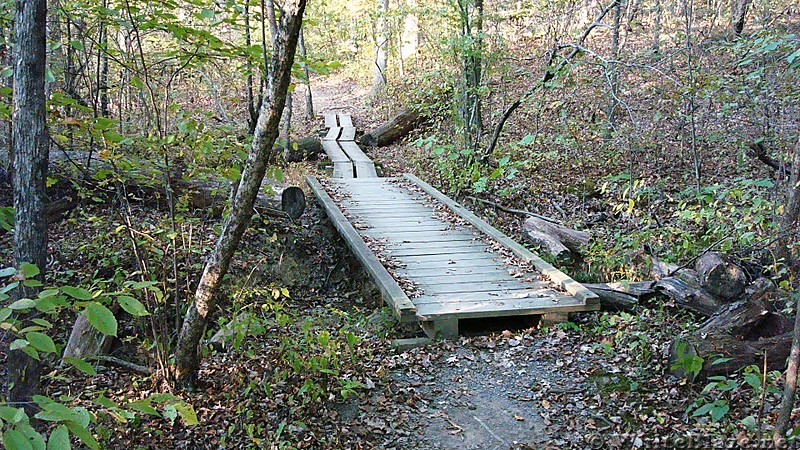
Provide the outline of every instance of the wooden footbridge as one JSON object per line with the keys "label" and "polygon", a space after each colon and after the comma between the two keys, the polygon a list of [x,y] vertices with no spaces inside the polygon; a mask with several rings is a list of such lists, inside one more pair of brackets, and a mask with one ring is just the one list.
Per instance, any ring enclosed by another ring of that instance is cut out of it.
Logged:
{"label": "wooden footbridge", "polygon": [[354,141],[355,132],[350,115],[324,115],[327,132],[322,144],[333,165],[333,178],[322,180],[309,176],[306,180],[334,225],[374,281],[399,321],[418,321],[429,338],[452,338],[459,334],[459,320],[522,315],[545,315],[548,320],[561,320],[568,312],[598,310],[599,303],[595,294],[428,184],[411,174],[395,178],[378,177],[374,165]]}

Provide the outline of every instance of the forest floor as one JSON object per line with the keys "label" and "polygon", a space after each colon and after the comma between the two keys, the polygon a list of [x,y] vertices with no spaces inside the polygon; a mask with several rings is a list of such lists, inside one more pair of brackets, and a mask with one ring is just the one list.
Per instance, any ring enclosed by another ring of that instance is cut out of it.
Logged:
{"label": "forest floor", "polygon": [[[762,423],[780,400],[776,389],[761,395],[738,374],[738,388],[721,393],[669,376],[665,351],[671,339],[696,324],[689,315],[658,301],[636,313],[575,314],[569,322],[545,329],[534,322],[496,323],[476,329],[453,341],[436,343],[400,353],[390,349],[390,339],[418,335],[420,331],[394,324],[380,304],[380,298],[322,213],[310,200],[310,209],[298,224],[269,219],[255,224],[246,234],[231,271],[230,300],[221,305],[226,319],[247,311],[253,322],[237,332],[227,350],[207,350],[195,392],[174,392],[194,407],[199,424],[188,426],[167,411],[158,416],[141,415],[132,420],[122,420],[96,399],[101,394],[122,404],[169,390],[168,384],[114,367],[102,367],[94,378],[55,368],[48,378],[47,395],[69,399],[99,414],[96,430],[109,448],[198,449],[205,448],[422,449],[699,448],[722,444],[754,448]],[[74,276],[75,271],[93,272],[90,252],[118,244],[97,238],[120,224],[104,205],[89,206],[85,216],[77,215],[51,227],[52,271]],[[364,92],[353,81],[332,76],[314,90],[318,111],[350,111],[360,132],[381,120],[372,110],[383,106],[361,102]],[[152,356],[152,345],[132,331],[139,324],[129,318],[114,354],[144,363]],[[374,152],[371,156],[392,174],[414,169],[408,157],[417,147],[401,144]],[[723,399],[731,412],[726,421],[712,421],[708,414],[692,414],[699,407]],[[167,212],[141,204],[134,213],[143,226],[165,220]],[[213,241],[215,219],[199,217],[198,240]],[[315,170],[310,163],[289,166],[286,177],[294,181]],[[519,238],[517,220],[494,221],[514,237]],[[301,125],[298,134],[307,135],[322,127],[320,123]],[[107,221],[81,219],[106,214]],[[294,105],[302,105],[298,92]]]}

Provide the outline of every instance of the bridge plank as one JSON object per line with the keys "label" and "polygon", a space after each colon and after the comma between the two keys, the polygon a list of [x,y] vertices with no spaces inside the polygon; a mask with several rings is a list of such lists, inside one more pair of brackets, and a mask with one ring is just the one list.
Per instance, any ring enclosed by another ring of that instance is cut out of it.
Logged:
{"label": "bridge plank", "polygon": [[346,141],[354,141],[355,137],[356,130],[354,127],[341,125],[341,132],[338,140],[343,142]]}
{"label": "bridge plank", "polygon": [[599,300],[597,295],[527,249],[487,223],[465,208],[415,176],[411,174],[405,174],[406,178],[419,186],[427,193],[447,206],[477,228],[509,249],[517,256],[533,264],[539,272],[543,273],[565,290],[578,298],[594,309],[599,309]]}
{"label": "bridge plank", "polygon": [[341,128],[337,127],[331,127],[323,138],[323,141],[336,141],[341,131]]}
{"label": "bridge plank", "polygon": [[341,127],[353,127],[352,119],[350,114],[338,114],[338,120]]}
{"label": "bridge plank", "polygon": [[324,113],[325,128],[330,128],[337,127],[337,119],[336,114],[330,113]]}
{"label": "bridge plank", "polygon": [[316,178],[307,175],[306,181],[325,210],[334,225],[343,237],[347,244],[362,264],[367,272],[379,288],[384,299],[392,308],[398,320],[404,321],[413,320],[416,308],[402,289],[364,242],[336,205]]}

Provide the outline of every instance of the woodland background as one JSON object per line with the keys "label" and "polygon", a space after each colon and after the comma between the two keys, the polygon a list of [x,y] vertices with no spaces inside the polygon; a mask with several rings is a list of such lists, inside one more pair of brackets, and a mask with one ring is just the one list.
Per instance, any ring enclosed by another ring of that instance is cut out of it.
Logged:
{"label": "woodland background", "polygon": [[[497,445],[492,437],[457,424],[443,404],[469,411],[491,403],[523,411],[496,426],[512,448],[579,447],[599,436],[609,448],[660,445],[682,435],[697,443],[770,440],[783,396],[785,359],[753,362],[721,374],[708,374],[715,355],[668,358],[674,337],[695,332],[709,315],[668,295],[634,296],[633,304],[575,317],[553,329],[538,329],[525,323],[397,354],[388,348],[389,339],[416,333],[392,323],[379,298],[315,205],[296,221],[275,212],[268,199],[287,185],[303,186],[303,174],[325,174],[325,166],[301,145],[319,134],[322,110],[349,111],[362,132],[411,107],[421,120],[404,140],[368,151],[387,176],[413,171],[522,241],[528,236],[518,210],[546,216],[592,234],[588,245],[549,258],[580,282],[623,286],[673,275],[710,252],[722,254],[744,273],[750,301],[758,285],[759,306],[790,324],[797,304],[797,270],[800,62],[800,5],[795,1],[634,0],[606,1],[312,1],[307,5],[293,66],[289,100],[267,157],[268,188],[219,288],[190,377],[180,370],[179,332],[192,308],[203,268],[233,209],[230,200],[259,134],[258,118],[281,90],[274,76],[291,41],[293,13],[299,2],[182,0],[47,1],[45,91],[49,165],[46,183],[47,261],[38,267],[15,264],[12,120],[16,2],[0,2],[0,121],[0,250],[5,288],[0,290],[4,367],[14,380],[13,353],[42,360],[33,398],[0,406],[4,445],[8,448],[62,448],[69,444],[114,448],[448,448]],[[93,350],[61,358],[75,329],[86,331]],[[500,379],[498,385],[475,384],[476,398],[464,400],[455,379]],[[19,284],[33,290],[32,301],[19,303]]]}

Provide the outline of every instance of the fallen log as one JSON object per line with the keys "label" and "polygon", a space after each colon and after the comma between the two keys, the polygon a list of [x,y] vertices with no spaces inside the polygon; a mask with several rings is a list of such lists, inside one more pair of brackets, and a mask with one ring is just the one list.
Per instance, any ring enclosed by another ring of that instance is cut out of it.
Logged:
{"label": "fallen log", "polygon": [[[792,321],[775,311],[770,303],[759,299],[737,301],[727,305],[710,318],[697,331],[677,337],[671,344],[669,353],[670,371],[674,376],[705,379],[710,376],[730,374],[750,365],[762,365],[766,353],[768,370],[780,370],[785,368],[792,341]],[[689,373],[693,364],[690,362],[698,357],[702,360],[702,366],[697,373]]]}
{"label": "fallen log", "polygon": [[658,280],[654,286],[655,290],[669,298],[675,305],[689,310],[704,316],[710,316],[716,313],[725,304],[704,290],[701,285],[696,272],[689,269],[681,269],[673,277],[664,277]]}
{"label": "fallen log", "polygon": [[[53,151],[51,155],[51,171],[73,179],[82,178],[107,177],[111,174],[117,174],[129,192],[136,192],[141,198],[166,197],[164,183],[156,181],[164,177],[164,168],[152,161],[135,159],[114,163],[91,156],[88,152],[66,151]],[[231,193],[232,181],[212,175],[203,179],[182,180],[182,169],[176,165],[170,168],[170,178],[176,195],[187,195],[189,204],[196,209],[205,209],[215,217],[221,214]],[[306,199],[302,189],[272,180],[265,179],[256,201],[256,207],[272,212],[283,212],[294,220],[299,219],[306,207]],[[74,203],[55,204],[47,217],[57,221],[65,212],[74,207]]]}
{"label": "fallen log", "polygon": [[319,139],[309,137],[300,139],[290,145],[288,151],[285,155],[286,162],[299,162],[314,159],[324,152],[321,142]]}
{"label": "fallen log", "polygon": [[[306,206],[306,200],[304,192],[300,188],[271,180],[265,180],[262,184],[262,188],[256,197],[255,208],[264,210],[268,213],[282,212],[294,220],[298,219],[304,211]],[[231,191],[231,181],[214,177],[204,181],[199,180],[179,183],[180,191],[188,194],[189,203],[193,208],[207,210],[214,216],[220,215],[230,197]]]}
{"label": "fallen log", "polygon": [[583,285],[596,294],[599,298],[603,309],[618,310],[631,310],[640,304],[640,302],[654,297],[657,293],[653,286],[655,282],[651,281],[644,281],[642,282],[622,282],[608,283],[586,284]]}
{"label": "fallen log", "polygon": [[709,252],[700,257],[697,261],[695,268],[698,274],[701,286],[710,293],[720,298],[727,300],[737,300],[744,293],[747,282],[747,275],[741,267],[735,264],[727,258],[716,252]]}
{"label": "fallen log", "polygon": [[527,239],[532,243],[541,247],[557,260],[569,260],[580,254],[580,249],[588,244],[590,239],[590,234],[586,232],[570,229],[536,217],[528,217],[523,224],[523,230]]}
{"label": "fallen log", "polygon": [[377,128],[369,131],[361,137],[360,141],[362,145],[373,147],[381,147],[389,145],[405,136],[419,125],[423,121],[423,117],[418,111],[408,108],[402,111]]}

